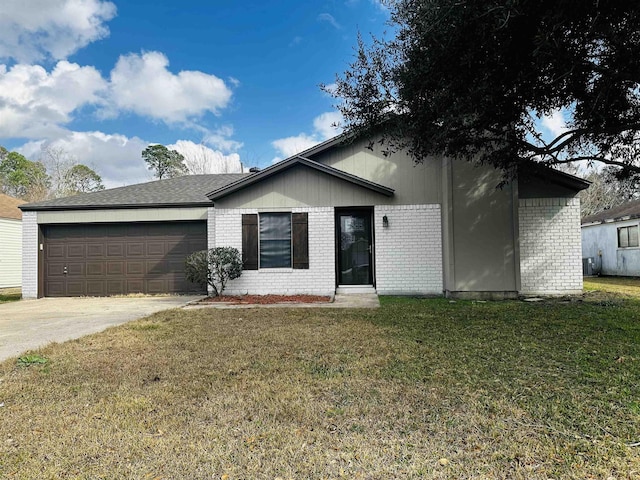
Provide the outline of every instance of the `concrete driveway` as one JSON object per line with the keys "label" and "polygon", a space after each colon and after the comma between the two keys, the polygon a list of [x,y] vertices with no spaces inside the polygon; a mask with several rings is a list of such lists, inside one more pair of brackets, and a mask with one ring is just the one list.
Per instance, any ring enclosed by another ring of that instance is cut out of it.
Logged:
{"label": "concrete driveway", "polygon": [[192,296],[160,296],[156,297],[59,298],[46,298],[35,300],[24,300],[0,304],[0,361],[20,354],[28,350],[39,348],[53,342],[61,342],[77,338],[104,330],[109,327],[135,320],[163,310],[180,307],[202,297]]}

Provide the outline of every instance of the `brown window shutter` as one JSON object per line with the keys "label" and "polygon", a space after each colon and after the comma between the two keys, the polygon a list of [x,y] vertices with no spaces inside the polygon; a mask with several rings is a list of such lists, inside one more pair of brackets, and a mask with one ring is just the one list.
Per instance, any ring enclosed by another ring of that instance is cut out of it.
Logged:
{"label": "brown window shutter", "polygon": [[292,232],[293,254],[293,269],[309,269],[308,231],[308,213],[292,213]]}
{"label": "brown window shutter", "polygon": [[258,270],[258,214],[242,214],[242,252],[243,270]]}

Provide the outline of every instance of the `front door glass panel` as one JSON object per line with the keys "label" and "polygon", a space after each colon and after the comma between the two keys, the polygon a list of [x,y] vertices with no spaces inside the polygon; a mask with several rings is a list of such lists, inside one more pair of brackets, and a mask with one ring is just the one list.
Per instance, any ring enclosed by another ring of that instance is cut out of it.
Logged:
{"label": "front door glass panel", "polygon": [[367,212],[346,212],[339,214],[338,222],[339,232],[338,244],[339,285],[372,285],[372,268],[371,215]]}

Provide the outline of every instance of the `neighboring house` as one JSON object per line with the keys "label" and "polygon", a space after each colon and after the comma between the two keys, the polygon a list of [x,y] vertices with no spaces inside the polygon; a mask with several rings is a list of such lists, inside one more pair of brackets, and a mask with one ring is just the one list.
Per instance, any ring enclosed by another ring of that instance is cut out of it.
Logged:
{"label": "neighboring house", "polygon": [[189,176],[168,179],[23,206],[24,243],[23,296],[106,295],[137,292],[154,293],[198,290],[184,280],[184,259],[191,251],[218,246],[233,246],[242,251],[244,270],[241,277],[228,283],[226,293],[281,294],[374,291],[383,294],[441,295],[501,298],[525,294],[582,292],[578,191],[587,187],[589,182],[548,169],[526,182],[513,182],[496,189],[501,177],[495,169],[442,158],[430,158],[417,165],[404,152],[385,156],[376,145],[372,151],[363,140],[344,144],[339,136],[256,173]]}
{"label": "neighboring house", "polygon": [[26,202],[0,193],[0,288],[13,287],[20,287],[22,279],[22,227],[21,223],[22,213],[18,206]]}
{"label": "neighboring house", "polygon": [[640,276],[640,249],[639,234],[640,212],[640,200],[635,200],[613,208],[605,210],[582,219],[582,256],[588,263],[590,258],[594,274],[606,275],[633,276]]}

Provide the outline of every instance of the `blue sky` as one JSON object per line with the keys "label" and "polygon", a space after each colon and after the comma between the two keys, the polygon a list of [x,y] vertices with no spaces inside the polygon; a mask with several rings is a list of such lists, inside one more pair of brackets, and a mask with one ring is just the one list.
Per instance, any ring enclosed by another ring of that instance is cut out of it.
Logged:
{"label": "blue sky", "polygon": [[386,27],[387,13],[376,0],[331,0],[316,2],[213,1],[197,0],[168,1],[156,0],[3,0],[0,10],[0,144],[37,161],[45,149],[56,149],[100,172],[107,186],[117,186],[151,179],[139,154],[150,143],[161,143],[176,148],[196,164],[204,160],[209,171],[232,170],[242,165],[263,167],[339,133],[330,126],[339,119],[331,98],[319,90],[319,83],[332,83],[352,59],[358,31],[367,39],[371,33],[380,36]]}

